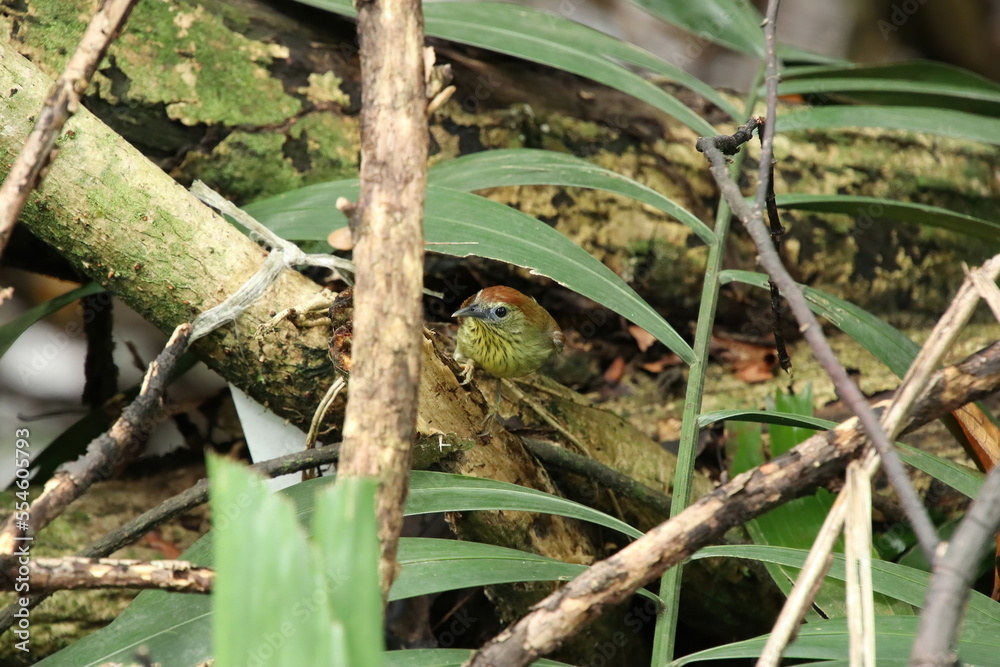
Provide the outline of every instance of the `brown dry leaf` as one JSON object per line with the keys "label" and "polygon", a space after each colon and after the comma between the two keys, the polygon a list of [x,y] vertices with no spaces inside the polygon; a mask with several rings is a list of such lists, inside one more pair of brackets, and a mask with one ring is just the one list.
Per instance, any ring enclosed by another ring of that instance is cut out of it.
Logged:
{"label": "brown dry leaf", "polygon": [[350,228],[345,226],[331,232],[327,237],[327,241],[330,246],[336,250],[343,251],[348,251],[352,250],[354,246]]}
{"label": "brown dry leaf", "polygon": [[618,384],[621,380],[624,374],[626,363],[623,357],[617,356],[604,372],[603,377],[606,384]]}
{"label": "brown dry leaf", "polygon": [[682,422],[675,418],[662,418],[657,421],[657,441],[662,442],[676,440],[680,438]]}
{"label": "brown dry leaf", "polygon": [[626,328],[630,334],[636,340],[638,347],[641,352],[645,352],[656,342],[656,338],[654,336],[643,329],[635,325],[630,325]]}
{"label": "brown dry leaf", "polygon": [[711,353],[724,365],[732,369],[739,379],[748,383],[763,382],[773,379],[771,371],[777,363],[777,357],[774,347],[741,341],[736,339],[713,335],[711,345]]}
{"label": "brown dry leaf", "polygon": [[182,552],[179,548],[172,543],[164,539],[162,533],[158,530],[153,530],[145,535],[141,541],[152,548],[156,549],[162,553],[165,559],[172,560],[179,558]]}
{"label": "brown dry leaf", "polygon": [[641,364],[640,367],[649,372],[654,373],[661,373],[667,368],[679,365],[683,362],[680,357],[673,353],[670,353],[654,361]]}
{"label": "brown dry leaf", "polygon": [[1000,432],[985,414],[974,404],[970,403],[952,412],[972,446],[974,450],[977,465],[982,471],[989,472],[1000,460]]}

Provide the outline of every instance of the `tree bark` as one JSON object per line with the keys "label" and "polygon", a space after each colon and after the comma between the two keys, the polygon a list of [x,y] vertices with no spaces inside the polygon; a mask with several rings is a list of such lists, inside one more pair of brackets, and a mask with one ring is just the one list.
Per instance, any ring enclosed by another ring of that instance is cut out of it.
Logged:
{"label": "tree bark", "polygon": [[427,168],[427,104],[424,81],[423,15],[420,0],[358,0],[363,95],[361,118],[362,155],[360,200],[351,214],[356,272],[350,390],[345,416],[340,474],[350,477],[370,476],[379,482],[376,505],[380,544],[380,578],[384,600],[399,572],[396,555],[412,463],[423,331],[423,214]]}

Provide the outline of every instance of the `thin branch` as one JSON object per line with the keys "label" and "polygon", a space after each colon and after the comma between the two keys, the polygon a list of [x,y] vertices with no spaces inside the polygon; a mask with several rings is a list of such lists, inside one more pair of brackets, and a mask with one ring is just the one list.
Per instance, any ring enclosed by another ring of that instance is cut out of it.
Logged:
{"label": "thin branch", "polygon": [[[77,556],[85,558],[100,558],[108,556],[122,548],[137,541],[147,532],[178,515],[208,501],[209,484],[207,479],[202,479],[189,489],[165,501],[80,551]],[[339,458],[340,444],[289,454],[252,465],[251,469],[269,477],[276,477],[331,463]],[[14,614],[21,606],[12,604],[0,611],[0,633],[6,632],[16,620]],[[29,595],[28,609],[34,608],[48,597],[47,593]]]}
{"label": "thin branch", "polygon": [[[914,410],[914,404],[923,392],[925,396],[932,396],[943,389],[932,387],[927,389],[927,379],[937,366],[974,310],[978,299],[971,280],[967,278],[945,313],[939,320],[903,380],[882,420],[883,426],[893,439],[900,435],[904,418]],[[829,566],[832,549],[844,523],[846,515],[846,496],[843,491],[837,497],[786,601],[757,663],[757,667],[776,667],[780,662],[784,649],[792,640]],[[970,276],[980,273],[995,279],[1000,270],[1000,254],[985,263],[982,268],[972,272]],[[864,473],[869,477],[876,472],[879,458],[869,451],[863,463]],[[917,406],[918,415],[922,407]]]}
{"label": "thin branch", "polygon": [[[738,185],[728,176],[724,154],[716,147],[717,138],[700,138],[695,145],[709,159],[711,172],[728,204],[747,229],[758,250],[758,260],[785,296],[805,338],[833,382],[839,396],[858,417],[879,453],[887,476],[898,496],[926,557],[932,562],[938,540],[936,531],[919,499],[899,458],[861,391],[846,373],[826,339],[816,318],[810,309],[801,288],[784,267],[770,241],[770,237],[762,219],[762,208],[751,208],[742,197]],[[773,125],[773,119],[766,123],[763,162],[771,159],[767,137],[767,126]],[[723,141],[731,141],[730,137],[723,137]]]}
{"label": "thin branch", "polygon": [[779,667],[786,646],[792,641],[811,606],[833,561],[832,552],[843,527],[847,509],[847,494],[842,491],[837,497],[826,518],[809,552],[792,589],[787,598],[758,659],[755,667]]}
{"label": "thin branch", "polygon": [[583,476],[597,483],[665,516],[669,515],[671,503],[670,497],[637,481],[626,475],[595,460],[534,438],[522,438],[526,448],[543,463]]}
{"label": "thin branch", "polygon": [[84,33],[76,50],[50,91],[33,130],[0,188],[0,256],[5,249],[17,220],[32,190],[39,185],[52,158],[58,134],[68,119],[77,111],[80,100],[111,42],[118,36],[137,0],[107,0],[91,20]]}
{"label": "thin branch", "polygon": [[927,379],[938,366],[945,353],[950,349],[974,311],[980,295],[974,275],[982,274],[991,281],[995,281],[1000,273],[1000,255],[996,255],[967,276],[948,308],[936,324],[917,358],[910,366],[886,416],[885,422],[886,430],[893,439],[898,435],[903,421],[912,408],[913,403],[920,394]]}
{"label": "thin branch", "polygon": [[976,570],[976,564],[986,543],[1000,528],[1000,467],[994,467],[981,488],[978,497],[958,527],[942,556],[935,561],[930,584],[927,591],[919,628],[912,650],[910,667],[944,667],[959,664],[954,648],[956,644],[959,624],[962,619]]}
{"label": "thin branch", "polygon": [[109,430],[90,443],[84,456],[77,460],[60,466],[41,494],[30,506],[28,512],[30,518],[25,518],[16,513],[9,516],[0,533],[0,554],[11,554],[17,541],[30,538],[29,531],[36,534],[93,484],[109,477],[115,468],[131,460],[138,452],[137,443],[153,428],[162,409],[162,397],[169,377],[186,347],[192,331],[191,324],[182,324],[174,331],[165,348],[150,365],[144,378],[140,392]]}
{"label": "thin branch", "polygon": [[[533,611],[485,645],[464,664],[474,667],[497,665],[520,667],[553,650],[612,605],[623,602],[639,588],[702,547],[722,537],[727,530],[815,488],[819,484],[841,474],[849,461],[865,453],[865,434],[856,416],[833,430],[813,436],[784,455],[734,478],[608,559],[599,562],[535,606]],[[913,429],[951,411],[959,405],[980,398],[1000,388],[1000,341],[959,363],[938,373],[908,428]]]}
{"label": "thin branch", "polygon": [[[210,593],[215,574],[210,568],[195,566],[187,561],[143,561],[131,559],[99,559],[76,557],[50,558],[30,558],[28,576],[32,590],[39,590],[51,593],[60,590],[76,590],[114,588],[153,589],[177,592]],[[7,582],[6,589],[13,590],[19,567],[16,557],[5,557],[9,562],[4,568]]]}

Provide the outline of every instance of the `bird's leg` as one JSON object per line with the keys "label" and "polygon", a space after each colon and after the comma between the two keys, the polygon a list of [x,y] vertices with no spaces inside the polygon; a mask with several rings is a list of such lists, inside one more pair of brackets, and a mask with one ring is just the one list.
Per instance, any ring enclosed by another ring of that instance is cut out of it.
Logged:
{"label": "bird's leg", "polygon": [[471,359],[465,359],[458,363],[462,371],[462,380],[460,383],[461,386],[467,385],[471,382],[475,368],[475,362]]}

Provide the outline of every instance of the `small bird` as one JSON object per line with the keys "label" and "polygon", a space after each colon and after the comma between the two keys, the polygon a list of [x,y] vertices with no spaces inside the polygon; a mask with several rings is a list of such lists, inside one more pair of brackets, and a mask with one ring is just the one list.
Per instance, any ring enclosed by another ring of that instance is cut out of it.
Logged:
{"label": "small bird", "polygon": [[463,368],[463,385],[471,381],[473,371],[476,365],[497,378],[510,378],[528,375],[537,369],[552,356],[560,353],[564,346],[564,337],[553,317],[533,299],[512,288],[504,286],[493,286],[482,290],[464,301],[461,308],[451,315],[460,319],[454,358]]}

